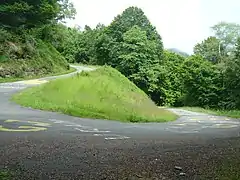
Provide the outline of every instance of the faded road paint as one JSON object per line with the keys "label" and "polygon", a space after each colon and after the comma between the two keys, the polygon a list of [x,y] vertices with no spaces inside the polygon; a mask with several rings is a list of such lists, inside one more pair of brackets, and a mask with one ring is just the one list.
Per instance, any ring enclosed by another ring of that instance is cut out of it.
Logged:
{"label": "faded road paint", "polygon": [[35,121],[30,121],[16,120],[12,120],[11,119],[3,121],[6,123],[17,123],[21,124],[22,123],[26,123],[30,124],[30,126],[26,125],[22,126],[24,125],[19,125],[19,126],[15,128],[11,128],[5,127],[2,125],[0,125],[0,131],[11,132],[34,132],[46,130],[48,129],[46,128],[52,126],[48,123],[41,122]]}
{"label": "faded road paint", "polygon": [[47,128],[41,127],[27,126],[19,126],[18,129],[12,129],[6,128],[0,125],[0,131],[11,132],[33,132],[47,130]]}

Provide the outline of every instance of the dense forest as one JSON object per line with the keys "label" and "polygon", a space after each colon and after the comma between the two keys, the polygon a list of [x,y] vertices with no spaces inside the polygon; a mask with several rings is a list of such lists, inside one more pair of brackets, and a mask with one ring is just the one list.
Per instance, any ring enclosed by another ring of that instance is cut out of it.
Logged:
{"label": "dense forest", "polygon": [[66,0],[44,1],[27,0],[23,1],[17,0],[6,1],[2,0],[0,9],[1,13],[0,46],[0,77],[13,76],[21,76],[33,73],[47,73],[50,71],[69,68],[67,62],[72,63],[81,63],[95,65],[108,65],[114,67],[127,77],[146,93],[156,104],[168,106],[197,106],[206,108],[223,109],[231,110],[240,108],[240,25],[234,23],[220,22],[211,28],[214,33],[214,35],[198,43],[194,48],[194,54],[189,56],[185,53],[165,49],[163,45],[162,38],[140,8],[134,7],[130,7],[125,10],[114,18],[110,25],[98,24],[94,29],[86,25],[82,30],[80,27],[70,28],[64,25],[64,19],[69,18],[73,18],[76,12],[72,4]]}

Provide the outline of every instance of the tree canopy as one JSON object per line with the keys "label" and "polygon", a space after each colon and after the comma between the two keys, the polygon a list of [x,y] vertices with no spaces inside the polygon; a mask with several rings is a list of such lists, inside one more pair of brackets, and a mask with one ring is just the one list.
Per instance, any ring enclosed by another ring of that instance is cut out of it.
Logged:
{"label": "tree canopy", "polygon": [[59,20],[62,20],[66,18],[73,18],[76,12],[74,8],[72,3],[71,2],[70,4],[68,0],[50,0],[52,1],[44,0],[24,0],[26,1],[18,0],[4,0],[0,2],[0,12],[1,20],[0,22],[2,26],[10,28],[17,28],[21,27],[28,28],[35,27],[55,22]]}

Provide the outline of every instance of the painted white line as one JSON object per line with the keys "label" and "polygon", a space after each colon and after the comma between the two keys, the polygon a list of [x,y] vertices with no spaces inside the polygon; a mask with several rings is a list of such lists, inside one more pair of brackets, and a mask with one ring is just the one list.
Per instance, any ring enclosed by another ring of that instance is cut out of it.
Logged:
{"label": "painted white line", "polygon": [[92,133],[97,133],[95,132],[100,133],[106,133],[111,131],[100,131],[97,129],[89,130],[85,130],[77,128],[74,128],[77,130],[81,132]]}
{"label": "painted white line", "polygon": [[61,124],[65,122],[61,120],[52,119],[48,119],[54,123],[59,124]]}
{"label": "painted white line", "polygon": [[116,134],[94,134],[94,136],[109,136],[104,138],[106,140],[116,140],[129,139],[130,137],[118,135]]}
{"label": "painted white line", "polygon": [[118,140],[129,139],[131,137],[122,136],[118,136],[120,137],[109,137],[103,138],[106,140]]}
{"label": "painted white line", "polygon": [[76,124],[74,125],[67,124],[63,126],[72,127],[85,127],[86,129],[86,126],[84,126]]}

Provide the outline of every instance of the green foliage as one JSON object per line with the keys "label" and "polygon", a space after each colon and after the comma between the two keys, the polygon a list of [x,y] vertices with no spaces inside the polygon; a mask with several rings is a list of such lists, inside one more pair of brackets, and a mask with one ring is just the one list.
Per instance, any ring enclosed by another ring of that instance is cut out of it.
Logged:
{"label": "green foliage", "polygon": [[12,77],[16,78],[17,77],[23,77],[39,75],[65,71],[65,70],[69,69],[69,66],[65,60],[58,51],[49,44],[41,40],[36,38],[30,34],[26,32],[20,36],[14,33],[9,32],[3,29],[0,29],[0,36],[5,38],[0,39],[1,42],[0,47],[0,56],[2,57],[0,63],[0,78]]}
{"label": "green foliage", "polygon": [[42,0],[24,0],[26,1],[18,0],[3,0],[0,4],[0,12],[1,18],[0,22],[1,26],[0,31],[0,77],[3,78],[13,79],[18,78],[40,76],[44,74],[51,74],[56,72],[60,73],[64,71],[69,70],[69,66],[63,56],[59,52],[63,51],[64,47],[69,37],[68,29],[64,26],[58,23],[66,18],[72,18],[76,12],[73,6],[68,0],[56,0],[52,1]]}
{"label": "green foliage", "polygon": [[183,91],[183,71],[181,67],[181,66],[185,59],[183,56],[168,51],[164,51],[164,59],[161,70],[159,73],[159,77],[158,88],[162,92],[159,94],[161,98],[161,103],[159,103],[160,105],[181,106],[183,102],[182,103]]}
{"label": "green foliage", "polygon": [[0,170],[0,180],[11,180],[13,177],[13,173],[10,172],[6,170]]}
{"label": "green foliage", "polygon": [[230,53],[234,51],[235,47],[236,42],[237,44],[237,39],[240,35],[240,25],[235,23],[220,22],[212,27],[213,32],[214,30],[215,35],[220,41],[222,45],[226,52],[226,53]]}
{"label": "green foliage", "polygon": [[110,65],[114,67],[118,66],[118,51],[120,51],[119,43],[120,45],[124,40],[124,34],[135,26],[138,26],[141,30],[146,32],[147,39],[154,42],[157,48],[156,56],[157,54],[159,60],[162,58],[162,54],[163,48],[162,41],[160,36],[147,18],[144,14],[144,13],[140,8],[134,7],[130,7],[125,10],[124,10],[122,14],[117,16],[113,21],[106,29],[104,33],[106,34],[102,36],[97,43],[97,57],[101,59],[101,63]]}
{"label": "green foliage", "polygon": [[15,101],[25,106],[48,110],[59,111],[68,114],[81,117],[99,118],[103,119],[118,120],[125,122],[152,122],[150,121],[161,122],[175,120],[177,116],[170,112],[159,108],[148,98],[146,94],[115,69],[108,67],[99,67],[96,71],[88,72],[82,72],[76,76],[65,79],[59,79],[48,83],[41,86],[26,90],[14,96]]}
{"label": "green foliage", "polygon": [[[239,39],[240,33],[240,25],[233,23],[221,22],[212,27],[216,37],[210,37],[201,43],[196,45],[194,49],[194,53],[201,56],[209,61],[213,62],[213,59],[216,65],[207,65],[203,62],[198,66],[209,71],[208,76],[203,78],[205,82],[204,85],[200,83],[193,78],[194,82],[199,84],[199,87],[194,85],[193,82],[189,85],[193,88],[194,86],[195,88],[193,92],[196,97],[192,96],[196,99],[198,97],[202,99],[201,102],[197,101],[196,100],[196,104],[186,104],[189,105],[195,105],[203,107],[206,106],[219,109],[225,109],[229,110],[234,109],[240,109],[240,87],[239,80],[240,64],[239,49],[240,43]],[[191,102],[191,99],[186,101]],[[188,76],[186,74],[186,79]]]}
{"label": "green foliage", "polygon": [[195,55],[186,59],[182,65],[182,68],[184,72],[183,75],[184,90],[185,96],[184,101],[184,105],[191,106],[211,107],[215,107],[217,106],[220,99],[219,95],[223,89],[221,87],[221,78],[220,80],[221,75],[216,66],[207,61],[200,56],[195,56]]}
{"label": "green foliage", "polygon": [[155,28],[156,27],[153,27],[148,19],[145,15],[143,11],[139,8],[135,7],[130,7],[125,10],[124,10],[122,14],[117,16],[108,28],[108,29],[107,33],[115,39],[116,39],[117,42],[121,42],[123,39],[123,34],[131,29],[135,25],[139,27],[144,31],[146,31],[146,33],[148,40],[151,40],[156,41],[157,44],[159,49],[159,52],[158,52],[161,58],[162,46],[162,41],[160,36],[157,32]]}
{"label": "green foliage", "polygon": [[208,60],[213,63],[220,63],[225,53],[224,52],[223,46],[221,45],[220,40],[215,37],[208,37],[208,38],[200,43],[197,44],[194,48],[194,52],[196,55],[200,55],[204,58]]}
{"label": "green foliage", "polygon": [[234,58],[226,63],[225,81],[225,85],[227,90],[226,96],[228,101],[228,109],[239,109],[240,107],[240,38],[238,38],[236,46],[235,54]]}
{"label": "green foliage", "polygon": [[18,0],[3,0],[0,4],[0,11],[1,19],[0,24],[4,27],[12,29],[26,28],[39,27],[46,24],[52,24],[53,22],[57,22],[58,20],[62,20],[66,18],[72,18],[75,14],[76,12],[72,4],[67,0],[56,0],[52,1],[42,0],[24,0],[26,1]]}

